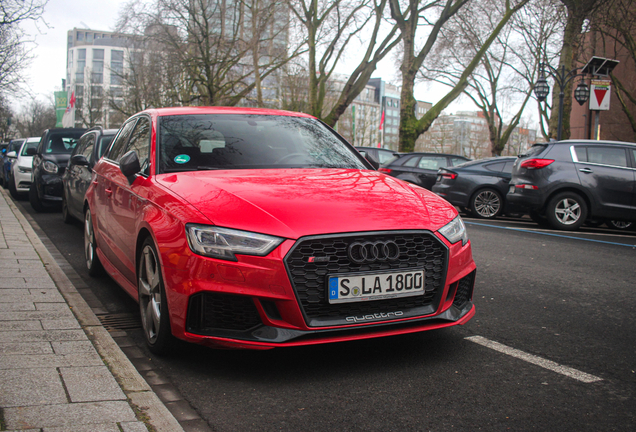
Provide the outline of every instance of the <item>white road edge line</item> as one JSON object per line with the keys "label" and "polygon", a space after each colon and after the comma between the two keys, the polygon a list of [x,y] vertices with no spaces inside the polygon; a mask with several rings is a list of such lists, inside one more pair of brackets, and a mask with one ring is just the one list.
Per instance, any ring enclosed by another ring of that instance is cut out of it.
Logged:
{"label": "white road edge line", "polygon": [[488,339],[481,336],[470,336],[465,339],[483,346],[525,361],[549,370],[585,383],[595,383],[603,379],[566,366],[559,365],[558,363],[535,356]]}

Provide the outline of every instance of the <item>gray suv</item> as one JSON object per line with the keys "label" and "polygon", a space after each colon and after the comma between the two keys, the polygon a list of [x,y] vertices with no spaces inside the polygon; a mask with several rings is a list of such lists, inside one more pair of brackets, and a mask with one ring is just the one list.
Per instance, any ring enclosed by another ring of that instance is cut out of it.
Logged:
{"label": "gray suv", "polygon": [[541,223],[547,223],[555,229],[568,230],[576,230],[588,220],[599,221],[636,221],[636,144],[621,142],[581,140],[569,140],[535,145],[525,154],[519,156],[513,167],[512,176],[507,197],[507,202],[526,208],[534,221]]}

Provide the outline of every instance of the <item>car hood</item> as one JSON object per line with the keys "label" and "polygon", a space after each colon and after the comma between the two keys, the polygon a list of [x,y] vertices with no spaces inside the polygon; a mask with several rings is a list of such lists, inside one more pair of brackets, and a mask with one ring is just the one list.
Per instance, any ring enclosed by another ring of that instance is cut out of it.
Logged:
{"label": "car hood", "polygon": [[157,177],[158,182],[171,190],[204,214],[214,225],[292,238],[327,233],[415,229],[428,229],[435,231],[453,219],[457,214],[455,208],[431,192],[375,171],[336,169],[295,169],[271,170],[239,170],[205,171],[161,175]]}

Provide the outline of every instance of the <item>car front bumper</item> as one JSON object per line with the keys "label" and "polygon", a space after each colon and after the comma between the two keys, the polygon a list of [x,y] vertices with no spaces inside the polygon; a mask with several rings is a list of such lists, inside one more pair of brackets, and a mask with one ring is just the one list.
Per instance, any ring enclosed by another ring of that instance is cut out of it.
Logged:
{"label": "car front bumper", "polygon": [[186,260],[166,265],[164,269],[173,334],[181,339],[214,347],[264,349],[361,339],[417,332],[463,324],[470,320],[475,312],[472,298],[476,272],[471,250],[470,243],[450,245],[430,232],[423,232],[423,236],[403,239],[403,243],[425,239],[426,248],[435,250],[421,253],[419,257],[390,264],[367,265],[362,271],[370,272],[389,267],[402,268],[425,267],[426,293],[418,297],[364,301],[334,305],[327,300],[326,275],[361,270],[341,257],[335,262],[308,265],[306,256],[314,255],[321,245],[328,245],[324,251],[337,255],[342,251],[329,249],[331,244],[345,245],[355,239],[370,238],[357,235],[321,236],[285,242],[267,257],[239,256],[237,262],[229,262],[193,255]]}

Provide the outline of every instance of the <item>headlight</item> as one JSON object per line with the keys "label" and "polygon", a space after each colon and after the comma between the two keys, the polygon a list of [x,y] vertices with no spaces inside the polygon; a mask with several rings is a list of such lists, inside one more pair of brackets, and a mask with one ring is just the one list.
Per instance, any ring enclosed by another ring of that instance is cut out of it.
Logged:
{"label": "headlight", "polygon": [[50,161],[44,161],[42,165],[43,170],[49,173],[56,174],[58,171],[58,166],[54,163]]}
{"label": "headlight", "polygon": [[462,239],[462,245],[466,244],[468,240],[466,229],[464,224],[460,216],[458,216],[438,231],[442,234],[452,245]]}
{"label": "headlight", "polygon": [[267,235],[212,226],[192,224],[186,224],[186,232],[190,248],[195,253],[206,256],[223,259],[237,261],[236,254],[263,256],[267,255],[279,245],[281,244],[284,239]]}

